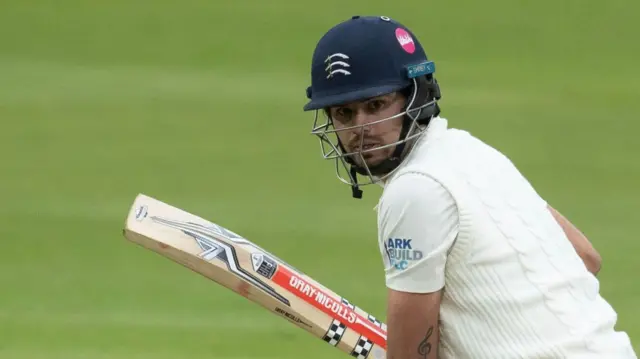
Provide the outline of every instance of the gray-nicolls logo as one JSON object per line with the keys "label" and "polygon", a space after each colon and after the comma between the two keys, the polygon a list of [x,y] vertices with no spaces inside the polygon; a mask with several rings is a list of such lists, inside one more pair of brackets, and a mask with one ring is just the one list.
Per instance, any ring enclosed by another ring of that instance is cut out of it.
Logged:
{"label": "gray-nicolls logo", "polygon": [[337,74],[342,74],[346,76],[351,75],[351,72],[346,69],[351,67],[347,61],[350,59],[348,55],[341,53],[335,53],[328,56],[324,61],[327,65],[325,70],[328,74],[327,79],[334,77]]}

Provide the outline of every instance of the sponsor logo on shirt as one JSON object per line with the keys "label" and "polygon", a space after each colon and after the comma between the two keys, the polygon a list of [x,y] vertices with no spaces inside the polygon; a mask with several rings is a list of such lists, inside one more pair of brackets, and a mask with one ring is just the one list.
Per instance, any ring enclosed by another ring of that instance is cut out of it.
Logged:
{"label": "sponsor logo on shirt", "polygon": [[412,239],[396,238],[389,238],[385,244],[385,248],[392,266],[399,270],[404,270],[408,268],[410,262],[420,260],[423,256],[423,252],[412,247]]}

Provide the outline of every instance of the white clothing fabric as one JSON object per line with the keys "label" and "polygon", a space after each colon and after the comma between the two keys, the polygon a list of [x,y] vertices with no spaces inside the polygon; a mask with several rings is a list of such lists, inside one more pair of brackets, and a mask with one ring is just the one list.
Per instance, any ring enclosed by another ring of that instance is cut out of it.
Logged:
{"label": "white clothing fabric", "polygon": [[400,291],[426,293],[444,289],[440,312],[440,334],[439,359],[552,358],[582,358],[637,359],[626,333],[613,329],[618,316],[607,301],[600,296],[598,279],[589,272],[547,207],[546,203],[506,156],[464,131],[449,128],[446,118],[434,118],[427,131],[398,170],[387,180],[378,207],[379,240],[388,287]]}

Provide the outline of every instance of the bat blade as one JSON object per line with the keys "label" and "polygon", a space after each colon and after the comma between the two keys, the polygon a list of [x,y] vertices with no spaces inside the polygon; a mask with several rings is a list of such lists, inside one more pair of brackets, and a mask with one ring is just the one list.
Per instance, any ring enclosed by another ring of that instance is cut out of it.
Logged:
{"label": "bat blade", "polygon": [[215,223],[146,195],[140,193],[131,205],[122,234],[126,239],[173,261],[244,297],[353,357],[361,359],[386,359],[386,325],[368,313],[251,241]]}

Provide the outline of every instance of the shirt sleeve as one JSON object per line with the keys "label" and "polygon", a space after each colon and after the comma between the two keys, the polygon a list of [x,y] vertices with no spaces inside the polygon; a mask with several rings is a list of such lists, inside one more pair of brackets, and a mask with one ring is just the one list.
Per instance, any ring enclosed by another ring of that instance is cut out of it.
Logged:
{"label": "shirt sleeve", "polygon": [[458,233],[458,211],[455,201],[448,191],[438,182],[429,176],[418,173],[408,173],[400,176],[390,183],[384,191],[378,209],[378,226],[380,250],[383,258],[386,286],[393,290],[418,293],[429,293],[437,291],[444,287],[445,268],[448,252],[452,246]]}

